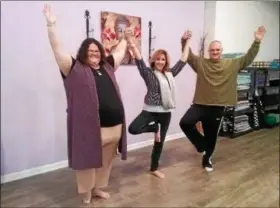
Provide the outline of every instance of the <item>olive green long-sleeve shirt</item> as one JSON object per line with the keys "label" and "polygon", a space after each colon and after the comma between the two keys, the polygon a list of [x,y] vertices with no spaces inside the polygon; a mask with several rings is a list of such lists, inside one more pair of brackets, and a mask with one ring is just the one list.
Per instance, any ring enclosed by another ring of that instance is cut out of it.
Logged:
{"label": "olive green long-sleeve shirt", "polygon": [[[230,59],[222,59],[218,62],[213,62],[209,59],[197,56],[192,53],[191,48],[188,59],[188,63],[197,74],[197,79],[195,92],[193,100],[193,103],[198,104],[204,105],[227,106],[235,106],[237,103],[237,75],[239,70],[243,69],[251,64],[255,58],[258,53],[260,46],[260,42],[254,41],[247,53],[243,56],[238,58]],[[186,41],[181,39],[182,49],[186,43]]]}

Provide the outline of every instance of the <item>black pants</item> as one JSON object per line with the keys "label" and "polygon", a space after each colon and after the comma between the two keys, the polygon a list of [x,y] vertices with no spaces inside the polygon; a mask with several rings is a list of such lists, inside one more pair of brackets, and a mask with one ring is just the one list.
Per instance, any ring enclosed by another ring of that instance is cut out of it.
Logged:
{"label": "black pants", "polygon": [[[145,111],[143,110],[134,120],[130,125],[128,129],[129,133],[135,135],[148,132],[154,132],[154,133],[158,132],[158,124],[160,124],[160,142],[154,142],[154,144],[151,156],[151,162],[150,171],[154,171],[158,169],[159,164],[159,160],[162,152],[163,146],[167,131],[169,127],[171,117],[171,113],[170,112],[164,113],[157,113]],[[154,124],[150,124],[151,122],[155,122]]]}
{"label": "black pants", "polygon": [[[193,104],[181,119],[180,122],[180,126],[182,130],[191,142],[196,148],[198,152],[206,151],[206,156],[210,158],[214,151],[216,144],[217,138],[225,108],[220,106],[210,106]],[[196,123],[201,121],[204,133],[204,137],[199,133],[196,127]]]}

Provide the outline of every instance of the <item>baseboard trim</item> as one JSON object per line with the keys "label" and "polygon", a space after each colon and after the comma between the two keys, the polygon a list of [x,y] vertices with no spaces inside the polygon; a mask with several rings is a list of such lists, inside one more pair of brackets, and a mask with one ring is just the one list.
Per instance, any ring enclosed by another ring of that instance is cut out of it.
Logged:
{"label": "baseboard trim", "polygon": [[[144,140],[146,141],[139,142],[132,144],[128,145],[128,151],[130,151],[145,147],[150,146],[154,144],[154,139],[150,139],[148,140]],[[180,132],[182,133],[171,134],[173,135],[167,135],[165,140],[166,142],[169,141],[182,138],[185,137],[184,133]]]}
{"label": "baseboard trim", "polygon": [[[64,160],[59,162],[45,165],[25,170],[18,172],[8,174],[4,175],[1,176],[1,184],[2,184],[22,179],[41,174],[57,170],[59,169],[68,167],[68,160]],[[154,141],[154,139],[151,139],[144,141],[133,144],[128,145],[128,151],[130,151],[149,146],[153,145]],[[180,133],[173,134],[167,136],[165,141],[169,141],[185,137],[185,136],[182,132]]]}
{"label": "baseboard trim", "polygon": [[68,160],[64,160],[59,162],[45,165],[29,169],[24,170],[19,172],[16,172],[4,175],[1,176],[1,184],[5,183],[22,179],[37,175],[60,169],[68,166]]}

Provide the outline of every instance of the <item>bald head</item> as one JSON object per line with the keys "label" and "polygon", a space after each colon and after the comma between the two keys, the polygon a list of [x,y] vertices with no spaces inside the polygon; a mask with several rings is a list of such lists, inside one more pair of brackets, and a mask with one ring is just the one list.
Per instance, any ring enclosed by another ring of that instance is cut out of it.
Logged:
{"label": "bald head", "polygon": [[210,59],[213,61],[215,61],[215,62],[220,60],[221,58],[222,52],[223,50],[221,42],[217,40],[212,41],[210,42],[208,50]]}
{"label": "bald head", "polygon": [[222,43],[221,42],[217,40],[214,40],[210,42],[209,46],[209,50],[211,50],[213,48],[218,48],[218,46],[221,50],[222,48]]}

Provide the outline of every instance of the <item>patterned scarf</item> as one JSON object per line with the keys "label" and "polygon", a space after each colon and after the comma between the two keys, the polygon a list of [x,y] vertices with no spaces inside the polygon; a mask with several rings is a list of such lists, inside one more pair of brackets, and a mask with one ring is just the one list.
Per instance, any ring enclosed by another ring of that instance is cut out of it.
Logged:
{"label": "patterned scarf", "polygon": [[159,82],[161,94],[163,108],[168,110],[169,109],[173,109],[176,107],[175,96],[175,81],[173,76],[171,72],[165,72],[164,74],[156,70],[154,70],[154,73],[157,78]]}

